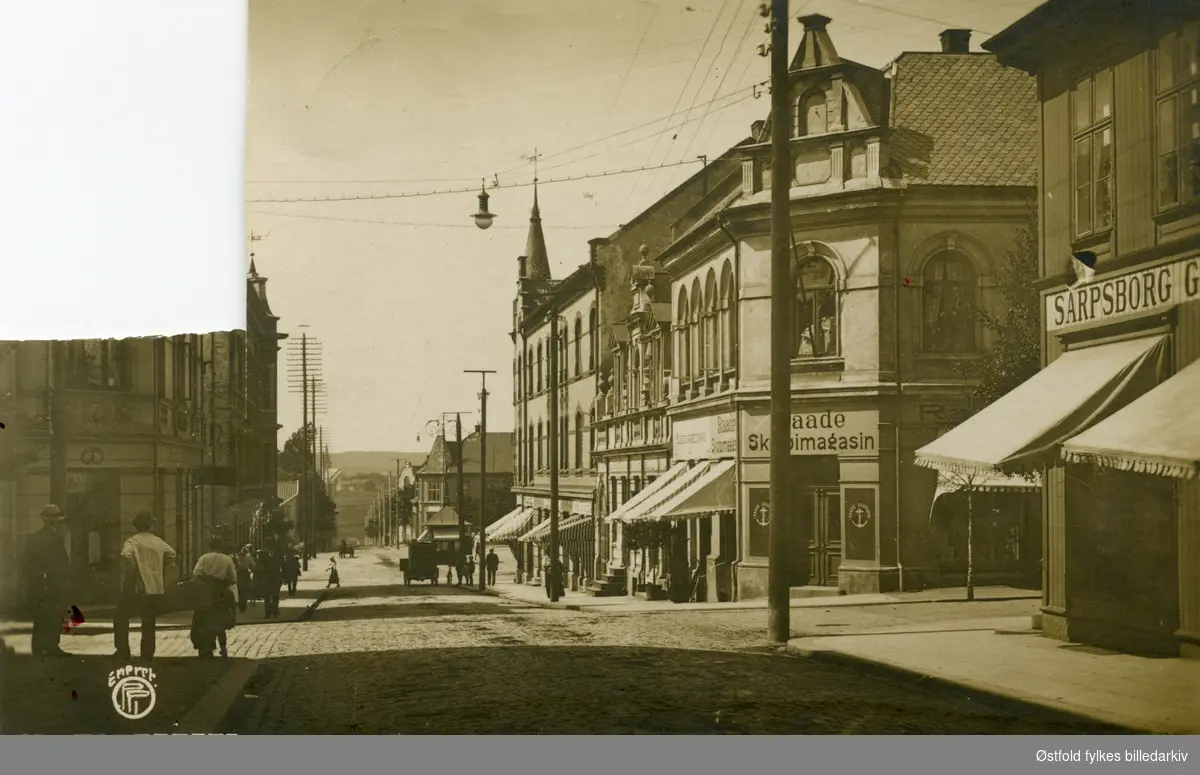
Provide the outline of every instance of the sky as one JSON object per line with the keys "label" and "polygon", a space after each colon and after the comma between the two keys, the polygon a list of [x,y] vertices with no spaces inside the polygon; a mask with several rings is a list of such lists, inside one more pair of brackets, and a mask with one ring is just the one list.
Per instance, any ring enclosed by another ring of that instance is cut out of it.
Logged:
{"label": "sky", "polygon": [[[527,235],[536,149],[539,199],[552,271],[560,279],[588,259],[587,240],[610,233],[701,168],[700,155],[714,158],[749,135],[751,122],[766,118],[770,98],[752,87],[767,80],[770,61],[755,52],[768,38],[756,1],[748,0],[486,0],[250,0],[246,181],[247,241],[282,331],[299,340],[301,332],[318,340],[326,409],[318,418],[332,451],[426,448],[431,441],[426,425],[442,412],[468,411],[467,428],[478,422],[480,377],[464,369],[489,369],[488,430],[512,429],[512,310],[517,268]],[[802,34],[798,16],[817,12],[833,19],[828,29],[841,57],[882,67],[905,51],[936,51],[944,28],[972,28],[972,49],[1038,5],[1037,0],[791,0],[789,47],[794,51]],[[281,352],[280,442],[301,424],[301,396],[289,390]],[[485,178],[496,225],[480,231],[471,219]],[[563,178],[642,169],[646,171],[559,182]]]}

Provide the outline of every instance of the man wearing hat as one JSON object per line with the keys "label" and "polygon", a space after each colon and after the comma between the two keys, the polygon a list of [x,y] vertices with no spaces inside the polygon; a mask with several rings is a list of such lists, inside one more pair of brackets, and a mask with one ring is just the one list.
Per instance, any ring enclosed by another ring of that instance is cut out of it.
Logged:
{"label": "man wearing hat", "polygon": [[65,599],[69,588],[70,568],[69,556],[64,545],[62,532],[65,516],[58,506],[49,503],[40,513],[44,528],[29,535],[24,546],[22,569],[30,599],[33,617],[32,652],[40,656],[70,656],[59,647],[64,614],[69,602]]}
{"label": "man wearing hat", "polygon": [[138,532],[125,541],[121,554],[124,570],[121,594],[114,619],[115,657],[130,658],[129,633],[129,622],[132,615],[137,614],[141,620],[141,657],[148,660],[154,656],[156,636],[156,619],[160,604],[166,591],[165,576],[166,565],[175,563],[176,553],[174,549],[151,531],[154,521],[149,512],[141,511],[133,518],[133,525]]}

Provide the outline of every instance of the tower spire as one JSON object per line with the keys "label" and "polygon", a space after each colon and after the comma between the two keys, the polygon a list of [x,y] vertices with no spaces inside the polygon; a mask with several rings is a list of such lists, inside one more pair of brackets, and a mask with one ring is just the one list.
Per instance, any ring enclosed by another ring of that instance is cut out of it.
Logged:
{"label": "tower spire", "polygon": [[[530,225],[525,252],[526,262],[526,275],[530,280],[541,281],[547,281],[551,279],[547,250],[542,227],[537,187],[537,178],[535,172],[534,183],[534,197],[530,220]],[[536,150],[534,156],[535,166],[537,155]]]}

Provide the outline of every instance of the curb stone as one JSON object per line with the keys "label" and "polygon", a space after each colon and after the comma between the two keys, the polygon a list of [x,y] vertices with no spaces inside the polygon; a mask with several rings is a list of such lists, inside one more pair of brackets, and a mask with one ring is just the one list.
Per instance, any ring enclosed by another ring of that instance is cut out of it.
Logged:
{"label": "curb stone", "polygon": [[1154,730],[1137,728],[1119,724],[1090,712],[1087,708],[1038,699],[1013,697],[1005,693],[1003,689],[983,682],[953,679],[869,658],[828,649],[809,649],[789,643],[781,649],[794,656],[834,666],[851,668],[858,672],[894,680],[898,679],[917,684],[933,685],[953,691],[969,690],[980,703],[992,707],[1010,710],[1016,706],[1038,706],[1068,716],[1110,727],[1113,734],[1155,734]]}

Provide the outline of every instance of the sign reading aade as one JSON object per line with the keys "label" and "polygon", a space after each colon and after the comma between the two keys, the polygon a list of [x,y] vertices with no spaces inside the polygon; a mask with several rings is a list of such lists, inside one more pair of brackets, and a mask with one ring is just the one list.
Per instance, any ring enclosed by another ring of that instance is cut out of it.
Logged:
{"label": "sign reading aade", "polygon": [[672,459],[677,460],[705,460],[717,458],[734,458],[737,452],[737,418],[735,413],[723,414],[677,420],[672,424]]}
{"label": "sign reading aade", "polygon": [[[790,446],[792,455],[872,454],[879,451],[879,412],[870,410],[848,411],[827,411],[792,413],[790,423]],[[769,457],[771,444],[769,415],[747,414],[742,431],[742,456],[764,458]]]}
{"label": "sign reading aade", "polygon": [[1046,328],[1051,331],[1167,309],[1181,303],[1200,299],[1200,255],[1155,267],[1140,269],[1094,281],[1048,295],[1046,299]]}

